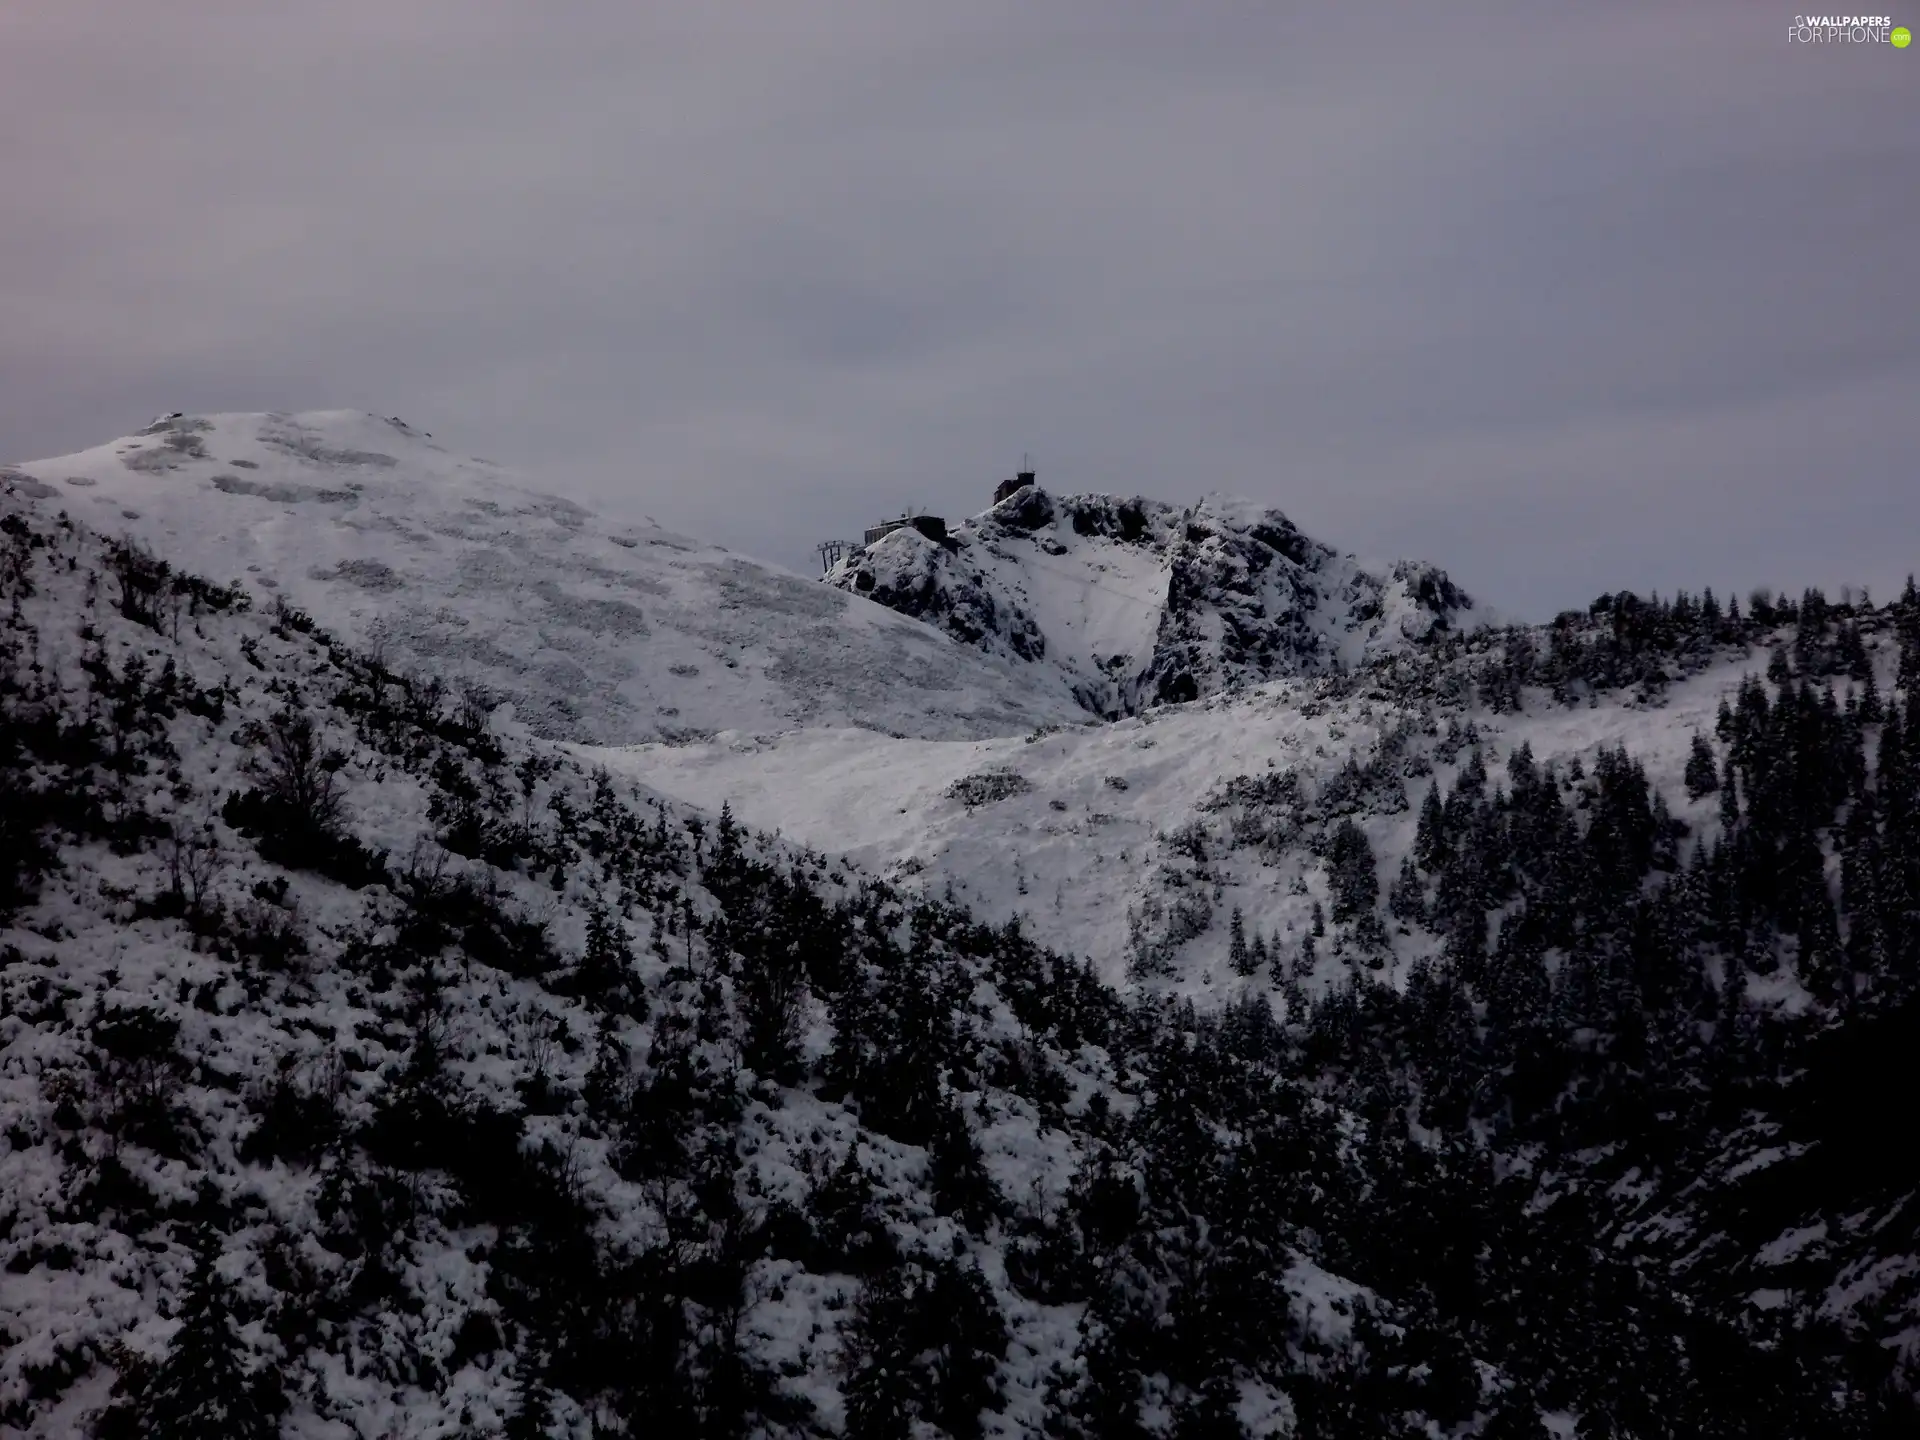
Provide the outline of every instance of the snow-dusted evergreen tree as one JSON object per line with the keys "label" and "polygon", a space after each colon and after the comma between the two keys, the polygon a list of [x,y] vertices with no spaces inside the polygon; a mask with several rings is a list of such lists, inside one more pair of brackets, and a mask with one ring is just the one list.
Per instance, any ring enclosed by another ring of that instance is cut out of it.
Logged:
{"label": "snow-dusted evergreen tree", "polygon": [[1710,744],[1703,735],[1696,733],[1692,738],[1683,780],[1689,800],[1696,800],[1719,789],[1718,762]]}
{"label": "snow-dusted evergreen tree", "polygon": [[284,1405],[270,1370],[253,1368],[243,1358],[247,1352],[235,1318],[229,1286],[217,1269],[219,1253],[214,1232],[204,1229],[194,1237],[195,1267],[179,1309],[179,1323],[159,1362],[123,1379],[133,1381],[100,1422],[98,1433],[107,1440],[270,1440],[279,1434],[278,1417]]}
{"label": "snow-dusted evergreen tree", "polygon": [[1230,918],[1228,956],[1229,966],[1234,974],[1245,977],[1253,975],[1258,968],[1247,939],[1244,917],[1240,907],[1234,906]]}

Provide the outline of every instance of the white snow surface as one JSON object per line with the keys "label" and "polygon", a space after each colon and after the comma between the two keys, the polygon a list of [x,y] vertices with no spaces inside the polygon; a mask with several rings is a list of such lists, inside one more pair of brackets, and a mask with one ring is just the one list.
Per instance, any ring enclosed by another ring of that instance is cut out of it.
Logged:
{"label": "white snow surface", "polygon": [[1080,714],[1064,687],[1037,686],[1025,667],[957,643],[941,632],[798,575],[643,522],[617,523],[484,460],[463,458],[405,422],[347,410],[293,414],[166,415],[135,435],[65,457],[0,467],[0,487],[42,509],[61,508],[102,533],[135,537],[172,565],[221,581],[238,580],[260,600],[277,594],[347,641],[384,650],[391,664],[440,676],[491,703],[512,703],[517,719],[544,736],[613,744],[814,725],[853,726],[932,739],[1014,733]]}
{"label": "white snow surface", "polygon": [[[1420,711],[1358,693],[1342,700],[1323,679],[1294,679],[1108,723],[1073,727],[1042,736],[947,742],[897,739],[844,729],[765,738],[730,732],[691,746],[647,745],[592,753],[594,761],[688,803],[712,810],[729,803],[741,820],[937,893],[946,888],[996,924],[1016,915],[1039,942],[1091,960],[1110,983],[1127,984],[1132,930],[1184,907],[1201,931],[1178,942],[1170,986],[1209,1004],[1238,993],[1227,959],[1229,913],[1239,906],[1248,928],[1291,950],[1308,934],[1314,903],[1329,904],[1326,870],[1305,843],[1263,847],[1236,842],[1223,796],[1236,777],[1296,777],[1311,798],[1352,758],[1365,764],[1394,729],[1420,725]],[[1498,715],[1472,705],[1439,712],[1441,724],[1470,726],[1491,776],[1503,783],[1506,758],[1525,742],[1539,763],[1580,761],[1590,771],[1598,751],[1623,745],[1646,766],[1650,782],[1699,838],[1718,833],[1717,800],[1689,801],[1681,779],[1693,733],[1712,734],[1718,702],[1765,659],[1757,655],[1725,662],[1672,686],[1658,703],[1564,707],[1535,692],[1521,713]],[[1353,814],[1374,848],[1383,895],[1410,848],[1426,787],[1451,784],[1467,754],[1415,729],[1405,739],[1403,808]],[[972,806],[949,792],[962,777],[1010,772],[1026,783],[1005,797]],[[1318,979],[1328,983],[1347,972],[1334,946],[1322,945]],[[1755,978],[1754,997],[1798,1004],[1796,986],[1768,993],[1777,977]],[[1415,936],[1398,946],[1396,965],[1410,964],[1430,938]]]}

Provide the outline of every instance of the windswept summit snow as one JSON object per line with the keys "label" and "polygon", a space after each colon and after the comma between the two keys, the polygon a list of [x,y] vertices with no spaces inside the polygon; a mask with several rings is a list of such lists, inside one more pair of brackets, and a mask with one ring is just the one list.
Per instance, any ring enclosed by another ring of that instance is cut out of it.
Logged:
{"label": "windswept summit snow", "polygon": [[345,639],[384,651],[390,662],[437,675],[490,703],[507,702],[537,734],[602,744],[677,739],[733,728],[764,732],[814,725],[852,726],[926,738],[975,738],[1084,717],[1062,687],[1036,686],[1025,668],[805,578],[646,523],[618,524],[522,480],[490,461],[462,458],[404,422],[351,411],[163,417],[138,434],[67,457],[0,468],[0,488],[107,532],[135,537],[173,565],[281,597]]}
{"label": "windswept summit snow", "polygon": [[1282,513],[1249,501],[1214,495],[1187,509],[1147,499],[1094,494],[1058,496],[1029,485],[957,527],[944,544],[904,527],[846,558],[827,578],[837,587],[940,626],[962,641],[1063,683],[1087,711],[1107,718],[1290,676],[1331,673],[1394,653],[1433,634],[1486,622],[1487,615],[1437,567],[1412,561],[1373,567],[1303,535]]}

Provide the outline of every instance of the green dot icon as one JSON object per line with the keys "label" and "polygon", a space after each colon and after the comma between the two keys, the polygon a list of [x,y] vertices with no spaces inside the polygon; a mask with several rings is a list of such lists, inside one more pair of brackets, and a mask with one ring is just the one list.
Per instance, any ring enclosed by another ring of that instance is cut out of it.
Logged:
{"label": "green dot icon", "polygon": [[1912,36],[1908,27],[1898,26],[1891,30],[1889,38],[1894,47],[1904,49],[1910,44]]}

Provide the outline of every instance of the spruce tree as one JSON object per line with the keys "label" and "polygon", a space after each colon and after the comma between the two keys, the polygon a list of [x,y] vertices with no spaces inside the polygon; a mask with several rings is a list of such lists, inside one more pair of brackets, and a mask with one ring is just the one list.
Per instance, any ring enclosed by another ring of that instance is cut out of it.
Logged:
{"label": "spruce tree", "polygon": [[622,924],[603,903],[595,902],[588,911],[586,943],[572,979],[572,989],[592,1006],[636,1013],[636,1018],[645,1018],[646,1002],[633,981],[633,961]]}
{"label": "spruce tree", "polygon": [[842,1387],[846,1401],[846,1440],[910,1440],[916,1408],[916,1378],[912,1369],[910,1306],[901,1268],[893,1265],[862,1283],[843,1345],[846,1369]]}
{"label": "spruce tree", "polygon": [[1007,1325],[990,1287],[977,1267],[946,1259],[938,1262],[913,1299],[913,1317],[919,1334],[913,1345],[924,1372],[924,1410],[926,1417],[957,1440],[979,1440],[984,1414],[1001,1409],[1002,1395],[999,1375],[1010,1341]]}
{"label": "spruce tree", "polygon": [[1729,755],[1724,763],[1722,778],[1719,787],[1719,815],[1724,834],[1731,834],[1740,821],[1740,809],[1733,757]]}
{"label": "spruce tree", "polygon": [[895,1243],[881,1213],[873,1180],[858,1159],[858,1142],[850,1144],[841,1162],[810,1189],[805,1216],[814,1241],[816,1263],[821,1268],[859,1274],[875,1272],[895,1262]]}
{"label": "spruce tree", "polygon": [[1177,1407],[1172,1432],[1173,1440],[1244,1440],[1247,1432],[1236,1411],[1238,1390],[1229,1377],[1219,1376],[1211,1379]]}
{"label": "spruce tree", "polygon": [[959,1218],[970,1230],[981,1231],[1000,1207],[1000,1197],[957,1097],[948,1092],[945,1096],[928,1145],[929,1159],[928,1175],[936,1205],[942,1213]]}
{"label": "spruce tree", "polygon": [[[1316,933],[1310,932],[1302,941],[1301,947],[1294,959],[1292,968],[1294,977],[1299,980],[1309,978],[1316,966],[1318,957],[1317,952]],[[1323,925],[1318,925],[1319,930],[1323,931]]]}
{"label": "spruce tree", "polygon": [[1428,789],[1424,797],[1416,831],[1413,856],[1421,867],[1429,871],[1437,870],[1443,862],[1447,851],[1445,816],[1439,784],[1437,779]]}
{"label": "spruce tree", "polygon": [[1920,693],[1920,596],[1915,593],[1913,576],[1909,577],[1898,606],[1897,629],[1899,656],[1896,684],[1910,702]]}
{"label": "spruce tree", "polygon": [[267,1373],[255,1374],[242,1365],[243,1346],[232,1311],[229,1288],[216,1269],[218,1251],[212,1232],[204,1231],[196,1238],[197,1264],[182,1304],[180,1323],[163,1358],[127,1406],[133,1420],[133,1433],[145,1440],[272,1440],[278,1433],[279,1396]]}
{"label": "spruce tree", "polygon": [[1328,852],[1333,905],[1332,914],[1335,921],[1350,921],[1372,911],[1378,897],[1379,885],[1374,854],[1366,835],[1350,818],[1342,821],[1332,837]]}
{"label": "spruce tree", "polygon": [[1424,891],[1411,854],[1403,857],[1400,869],[1389,892],[1388,905],[1389,911],[1395,918],[1411,922],[1425,922],[1425,902]]}
{"label": "spruce tree", "polygon": [[1478,798],[1484,791],[1488,778],[1483,754],[1477,743],[1471,749],[1456,781],[1456,790],[1459,794]]}
{"label": "spruce tree", "polygon": [[1254,975],[1256,968],[1246,936],[1242,909],[1236,905],[1231,912],[1228,957],[1230,967],[1235,975],[1244,977]]}
{"label": "spruce tree", "polygon": [[1872,674],[1872,667],[1857,624],[1849,619],[1840,626],[1835,646],[1835,662],[1849,678],[1857,682],[1866,680]]}
{"label": "spruce tree", "polygon": [[549,1440],[551,1420],[551,1392],[541,1380],[532,1376],[523,1376],[516,1385],[513,1405],[506,1418],[503,1432],[504,1440]]}
{"label": "spruce tree", "polygon": [[1690,754],[1684,772],[1684,783],[1689,800],[1697,800],[1719,789],[1716,759],[1711,746],[1703,734],[1696,733],[1692,738]]}

